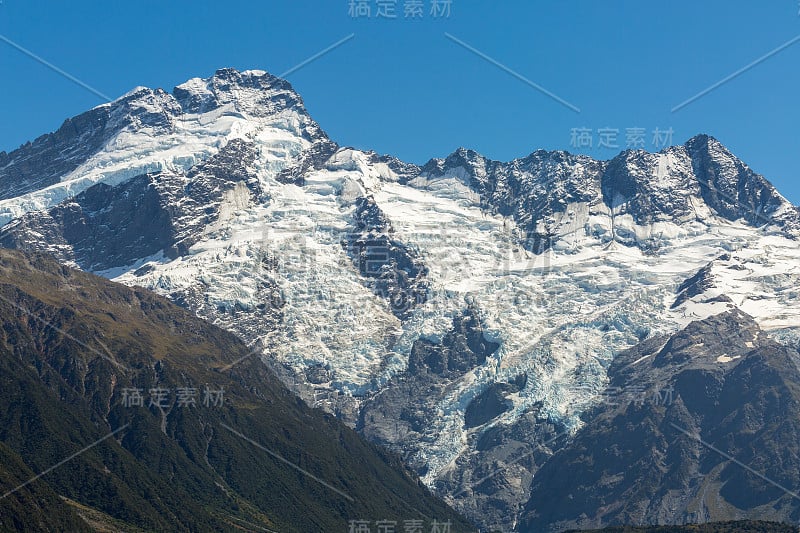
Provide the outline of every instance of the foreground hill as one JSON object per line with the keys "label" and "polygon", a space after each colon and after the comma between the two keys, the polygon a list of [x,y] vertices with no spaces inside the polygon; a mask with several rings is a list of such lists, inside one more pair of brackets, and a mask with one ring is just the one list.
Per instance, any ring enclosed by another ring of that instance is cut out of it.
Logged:
{"label": "foreground hill", "polygon": [[[412,520],[451,522],[453,531],[469,531],[467,523],[425,489],[394,457],[369,444],[331,416],[308,408],[293,396],[239,340],[146,290],[122,286],[63,266],[43,256],[0,249],[0,460],[0,530],[78,531],[95,529],[165,531],[347,531],[349,521]],[[29,484],[19,487],[42,471],[47,473]]]}

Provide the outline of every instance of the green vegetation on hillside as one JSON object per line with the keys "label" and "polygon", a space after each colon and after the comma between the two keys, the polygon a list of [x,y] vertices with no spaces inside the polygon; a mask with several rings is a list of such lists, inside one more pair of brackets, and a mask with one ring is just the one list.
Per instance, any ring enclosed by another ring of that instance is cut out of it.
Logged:
{"label": "green vegetation on hillside", "polygon": [[[0,250],[0,489],[4,493],[120,428],[124,429],[0,501],[0,524],[7,529],[76,531],[111,520],[110,530],[189,531],[347,531],[349,520],[397,521],[401,531],[403,520],[452,521],[451,531],[475,531],[466,521],[430,494],[396,457],[368,443],[333,417],[311,409],[290,393],[238,339],[146,290],[125,287],[60,265],[44,256]],[[193,401],[178,405],[179,390],[194,392]],[[157,389],[166,391],[163,412],[157,405]],[[206,390],[221,392],[217,405],[206,396]],[[134,390],[141,390],[142,406],[131,400]]]}

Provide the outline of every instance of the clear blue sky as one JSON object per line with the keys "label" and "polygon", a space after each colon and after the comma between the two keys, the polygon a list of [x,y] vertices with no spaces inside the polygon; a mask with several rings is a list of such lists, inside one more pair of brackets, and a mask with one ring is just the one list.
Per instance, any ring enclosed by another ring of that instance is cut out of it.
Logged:
{"label": "clear blue sky", "polygon": [[[465,146],[502,161],[524,156],[536,149],[564,149],[608,159],[625,147],[627,128],[645,128],[645,148],[652,149],[652,130],[672,128],[674,145],[700,132],[713,134],[796,203],[800,202],[800,42],[794,43],[678,111],[672,108],[800,35],[800,0],[738,1],[723,0],[617,1],[452,0],[450,16],[431,16],[432,0],[423,0],[423,18],[404,18],[404,0],[396,0],[396,19],[376,18],[379,0],[371,0],[371,17],[350,17],[348,0],[289,0],[204,2],[139,0],[130,2],[1,0],[0,33],[113,98],[138,85],[170,89],[190,77],[211,75],[218,67],[261,68],[278,75],[352,33],[356,37],[287,77],[303,97],[312,115],[338,143],[395,155],[418,164]],[[0,150],[8,151],[59,126],[63,120],[102,102],[97,96],[48,69],[1,41]],[[445,36],[446,32],[580,109],[579,114]],[[598,147],[600,128],[618,129],[616,148]],[[591,129],[592,148],[574,146],[572,128]]]}

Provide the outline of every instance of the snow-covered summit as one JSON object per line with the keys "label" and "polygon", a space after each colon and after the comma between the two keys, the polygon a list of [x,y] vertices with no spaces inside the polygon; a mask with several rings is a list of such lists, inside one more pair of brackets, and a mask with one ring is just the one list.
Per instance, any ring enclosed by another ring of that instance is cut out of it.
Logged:
{"label": "snow-covered summit", "polygon": [[[482,203],[487,209],[514,218],[528,233],[531,246],[545,249],[575,231],[600,232],[610,240],[647,246],[649,235],[642,241],[642,228],[660,232],[663,224],[682,225],[722,218],[755,226],[778,226],[793,236],[800,232],[800,211],[783,197],[764,177],[757,174],[712,137],[700,134],[680,146],[671,146],[657,153],[628,149],[607,162],[565,152],[538,150],[526,157],[505,163],[491,160],[473,151],[460,148],[444,159],[433,159],[422,167],[420,175],[424,179],[456,178],[480,194]],[[611,217],[614,223],[610,229],[592,224],[596,215]]]}
{"label": "snow-covered summit", "polygon": [[31,210],[47,209],[99,183],[116,186],[140,174],[168,171],[183,172],[214,155],[232,139],[247,139],[264,145],[262,164],[286,166],[276,161],[289,160],[315,142],[326,139],[325,134],[306,112],[301,99],[287,82],[262,71],[247,71],[240,73],[232,69],[221,69],[207,79],[196,78],[178,86],[170,93],[163,90],[138,87],[119,98],[66,121],[58,131],[44,136],[8,154],[0,153],[0,225]]}

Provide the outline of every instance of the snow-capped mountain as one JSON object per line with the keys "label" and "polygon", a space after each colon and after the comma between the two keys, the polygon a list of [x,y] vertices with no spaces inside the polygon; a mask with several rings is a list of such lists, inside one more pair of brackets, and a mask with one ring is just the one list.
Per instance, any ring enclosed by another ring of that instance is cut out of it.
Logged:
{"label": "snow-capped mountain", "polygon": [[[617,355],[652,337],[675,334],[691,322],[739,308],[771,336],[791,345],[800,337],[800,211],[716,140],[703,134],[658,153],[627,151],[608,161],[544,150],[504,164],[464,149],[421,166],[335,144],[314,122],[289,84],[264,72],[224,69],[207,79],[193,79],[169,92],[142,88],[66,122],[61,129],[0,158],[0,242],[3,246],[51,252],[63,261],[123,283],[151,288],[247,340],[292,389],[312,404],[337,414],[370,438],[399,452],[436,492],[484,525],[512,529],[528,501],[532,476],[554,447],[585,424],[580,415],[596,407],[609,380],[608,370]],[[491,472],[491,488],[480,485]]]}

